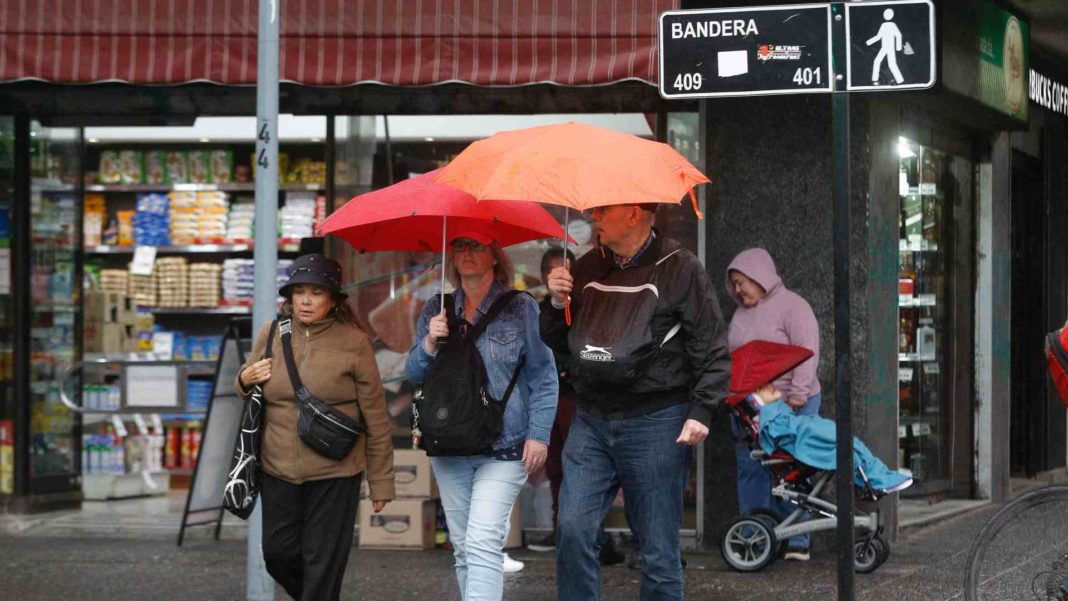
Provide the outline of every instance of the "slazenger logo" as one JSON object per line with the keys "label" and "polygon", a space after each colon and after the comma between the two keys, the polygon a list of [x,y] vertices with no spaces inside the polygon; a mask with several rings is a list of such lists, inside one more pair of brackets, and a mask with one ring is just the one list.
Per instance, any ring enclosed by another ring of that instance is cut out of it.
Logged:
{"label": "slazenger logo", "polygon": [[613,362],[614,360],[609,350],[611,347],[597,347],[587,344],[585,349],[579,353],[581,359],[590,361],[607,362]]}

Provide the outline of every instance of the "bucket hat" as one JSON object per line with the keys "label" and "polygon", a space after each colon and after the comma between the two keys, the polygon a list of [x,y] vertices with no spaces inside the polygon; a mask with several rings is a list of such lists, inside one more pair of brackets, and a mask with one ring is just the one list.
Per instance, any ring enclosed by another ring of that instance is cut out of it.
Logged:
{"label": "bucket hat", "polygon": [[289,279],[286,284],[279,289],[279,296],[288,297],[292,286],[302,284],[309,284],[321,286],[328,289],[334,294],[343,298],[348,296],[341,289],[341,266],[336,260],[330,259],[319,253],[300,256],[293,262]]}

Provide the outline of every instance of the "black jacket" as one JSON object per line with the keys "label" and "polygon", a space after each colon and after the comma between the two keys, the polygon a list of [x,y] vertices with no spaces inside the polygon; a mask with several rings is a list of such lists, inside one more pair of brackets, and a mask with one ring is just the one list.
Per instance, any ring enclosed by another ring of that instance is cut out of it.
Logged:
{"label": "black jacket", "polygon": [[[642,364],[633,379],[615,388],[593,380],[579,367],[577,359],[571,358],[570,378],[577,392],[579,405],[590,413],[611,419],[640,416],[683,402],[691,403],[689,417],[707,425],[728,394],[730,381],[730,356],[727,346],[727,329],[710,279],[695,255],[681,247],[677,241],[658,235],[644,253],[623,270],[618,266],[611,251],[603,247],[593,249],[576,262],[572,271],[575,284],[571,299],[573,317],[581,313],[584,287],[593,282],[603,286],[635,286],[647,281],[652,270],[656,268],[656,298],[651,320],[651,337],[661,341],[677,323],[681,328],[677,334],[663,345],[652,360]],[[540,323],[542,337],[558,357],[572,355],[580,349],[570,349],[568,341],[569,327],[565,324],[564,311],[546,303],[542,308]],[[647,324],[634,323],[634,332],[643,332]]]}

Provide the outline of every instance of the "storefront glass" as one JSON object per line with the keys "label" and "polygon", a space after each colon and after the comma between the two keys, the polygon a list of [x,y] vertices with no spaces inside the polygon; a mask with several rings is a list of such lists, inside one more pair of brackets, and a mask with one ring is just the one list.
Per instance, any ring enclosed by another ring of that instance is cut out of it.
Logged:
{"label": "storefront glass", "polygon": [[14,119],[10,117],[0,117],[0,495],[14,493],[14,423],[15,409],[13,335],[14,321],[13,316],[11,246],[12,235],[11,212],[15,194],[14,167]]}
{"label": "storefront glass", "polygon": [[81,174],[79,129],[45,128],[34,122],[31,126],[30,154],[32,178],[30,216],[31,255],[30,282],[32,305],[30,331],[30,382],[31,404],[30,457],[31,489],[40,493],[61,491],[75,484],[78,471],[77,420],[60,400],[60,379],[65,369],[80,356],[80,338],[78,334],[80,303],[78,272],[81,204],[77,198]]}
{"label": "storefront glass", "polygon": [[899,430],[899,465],[911,470],[920,481],[929,482],[948,479],[950,468],[948,454],[950,433],[948,387],[944,375],[947,371],[949,280],[950,222],[951,198],[946,194],[952,176],[951,156],[901,138],[898,147],[900,159],[899,184],[900,211],[899,222],[899,390],[900,415]]}

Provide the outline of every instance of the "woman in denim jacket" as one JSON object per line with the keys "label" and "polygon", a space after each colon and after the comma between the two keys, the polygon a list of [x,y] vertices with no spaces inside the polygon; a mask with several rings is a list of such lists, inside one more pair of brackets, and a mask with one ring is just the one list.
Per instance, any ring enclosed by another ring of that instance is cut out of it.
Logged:
{"label": "woman in denim jacket", "polygon": [[[513,504],[528,475],[543,467],[556,410],[558,391],[557,371],[552,353],[540,338],[538,304],[526,294],[517,296],[494,320],[476,342],[487,371],[492,397],[501,399],[522,356],[526,359],[505,409],[502,434],[487,453],[481,455],[432,458],[454,550],[456,572],[463,601],[499,601],[503,593],[503,547]],[[456,317],[475,325],[499,295],[506,291],[513,276],[512,265],[497,243],[480,234],[468,233],[451,240],[445,270],[455,289]],[[405,364],[409,381],[419,384],[437,351],[438,341],[448,336],[447,320],[440,313],[440,297],[434,297],[425,307],[418,324],[417,338]]]}

